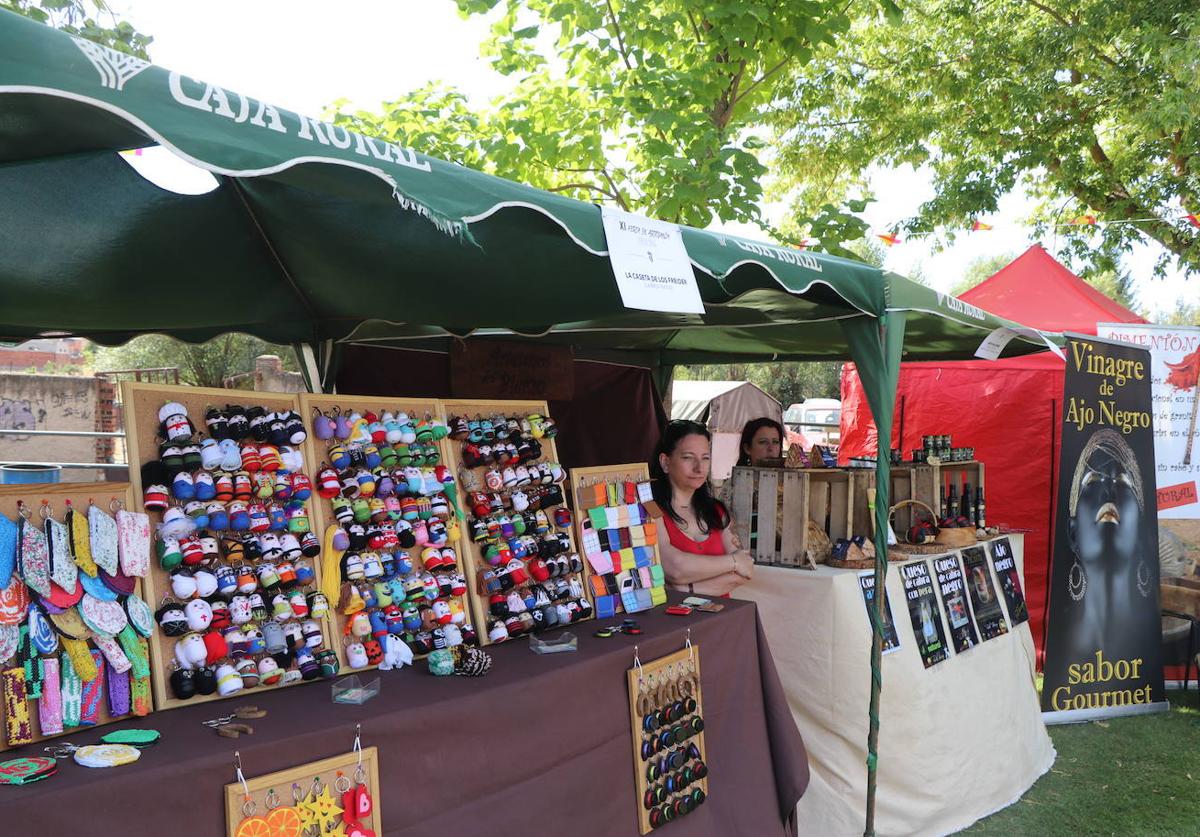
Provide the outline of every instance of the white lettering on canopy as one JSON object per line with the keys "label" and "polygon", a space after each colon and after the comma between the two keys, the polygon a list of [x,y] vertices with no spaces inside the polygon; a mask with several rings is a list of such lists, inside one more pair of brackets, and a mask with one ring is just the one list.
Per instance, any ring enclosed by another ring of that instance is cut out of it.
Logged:
{"label": "white lettering on canopy", "polygon": [[[232,120],[236,123],[245,123],[282,133],[290,133],[278,108],[214,85],[188,78],[177,72],[169,72],[168,84],[171,95],[180,104]],[[430,162],[419,159],[415,151],[391,142],[365,137],[342,127],[294,113],[296,119],[295,136],[299,139],[345,150],[353,149],[356,154],[426,172],[431,170]],[[236,112],[231,105],[231,97],[236,99],[239,106]]]}
{"label": "white lettering on canopy", "polygon": [[745,242],[735,239],[733,240],[741,250],[758,255],[773,258],[787,264],[800,266],[818,272],[823,272],[822,266],[816,258],[808,254],[784,248],[764,245],[751,242]]}

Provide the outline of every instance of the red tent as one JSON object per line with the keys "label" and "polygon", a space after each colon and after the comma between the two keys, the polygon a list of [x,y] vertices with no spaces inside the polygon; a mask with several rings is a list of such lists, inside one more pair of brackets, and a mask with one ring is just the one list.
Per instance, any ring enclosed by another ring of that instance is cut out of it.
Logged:
{"label": "red tent", "polygon": [[[1063,362],[1047,353],[1019,358],[988,361],[901,364],[892,447],[908,452],[921,446],[922,435],[951,433],[955,446],[971,446],[986,467],[985,489],[989,523],[1025,530],[1025,575],[1032,630],[1040,661],[1049,563],[1063,385]],[[995,314],[1041,329],[1095,334],[1097,322],[1143,323],[1147,321],[1086,284],[1038,245],[1031,246],[1023,255],[959,298]],[[840,456],[845,463],[851,456],[875,456],[877,436],[854,365],[845,365],[841,380],[842,407]]]}

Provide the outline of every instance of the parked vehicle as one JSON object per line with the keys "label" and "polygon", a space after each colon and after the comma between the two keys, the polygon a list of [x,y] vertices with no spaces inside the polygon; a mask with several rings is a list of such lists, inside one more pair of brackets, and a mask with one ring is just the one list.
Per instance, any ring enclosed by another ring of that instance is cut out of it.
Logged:
{"label": "parked vehicle", "polygon": [[800,403],[791,404],[784,412],[784,423],[787,429],[802,435],[807,443],[806,449],[813,444],[832,446],[838,445],[840,438],[841,401],[837,399],[821,398],[812,398]]}

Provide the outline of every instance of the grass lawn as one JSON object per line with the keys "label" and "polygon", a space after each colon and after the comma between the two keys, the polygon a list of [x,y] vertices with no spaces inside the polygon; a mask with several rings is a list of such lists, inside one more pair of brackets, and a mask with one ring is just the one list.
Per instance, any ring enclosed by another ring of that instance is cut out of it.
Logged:
{"label": "grass lawn", "polygon": [[1048,726],[1058,756],[1054,766],[1018,802],[962,832],[968,834],[1026,835],[1200,835],[1200,706],[1194,684],[1184,696],[1177,690],[1168,690],[1171,712],[1080,724]]}

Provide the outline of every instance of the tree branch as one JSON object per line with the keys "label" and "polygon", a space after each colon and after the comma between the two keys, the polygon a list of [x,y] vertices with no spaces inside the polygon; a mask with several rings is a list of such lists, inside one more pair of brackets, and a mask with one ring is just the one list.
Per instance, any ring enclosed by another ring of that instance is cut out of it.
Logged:
{"label": "tree branch", "polygon": [[760,77],[756,79],[737,95],[733,102],[734,107],[743,99],[747,97],[752,91],[766,81],[773,75],[789,63],[790,63],[793,57],[789,55],[778,63],[773,67],[763,73]]}
{"label": "tree branch", "polygon": [[627,69],[631,71],[634,69],[629,57],[617,17],[613,6],[611,0],[606,0],[606,4],[618,45],[620,54]]}

